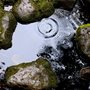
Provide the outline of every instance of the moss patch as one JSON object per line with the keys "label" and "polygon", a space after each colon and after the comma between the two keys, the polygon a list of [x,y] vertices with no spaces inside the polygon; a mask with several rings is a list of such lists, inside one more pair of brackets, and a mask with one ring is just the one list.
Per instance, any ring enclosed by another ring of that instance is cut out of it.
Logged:
{"label": "moss patch", "polygon": [[[53,0],[29,0],[29,2],[27,3],[31,4],[34,9],[34,11],[32,12],[33,13],[28,15],[26,14],[27,15],[23,14],[23,16],[20,16],[19,12],[18,11],[19,7],[23,0],[18,0],[13,7],[13,10],[12,11],[16,18],[18,22],[23,23],[21,24],[26,24],[41,20],[43,18],[44,18],[48,17],[54,13],[54,11]],[[22,7],[21,11],[24,12],[23,8]],[[30,10],[29,8],[28,10]]]}
{"label": "moss patch", "polygon": [[[0,10],[0,25],[2,25],[0,26],[0,47],[1,49],[7,49],[10,48],[12,46],[12,35],[13,35],[13,33],[14,32],[17,25],[17,22],[15,18],[11,12],[8,12],[3,10]],[[5,25],[2,24],[5,24]],[[5,26],[6,25],[6,26]]]}
{"label": "moss patch", "polygon": [[[38,59],[35,61],[28,63],[23,63],[18,65],[12,66],[7,68],[5,74],[5,81],[7,82],[10,78],[11,76],[15,74],[22,68],[24,69],[24,68],[35,65],[37,68],[41,65],[42,65],[44,69],[45,70],[41,72],[47,75],[49,80],[48,80],[47,84],[48,82],[48,86],[46,87],[45,85],[45,90],[47,88],[56,87],[57,83],[58,83],[57,80],[56,74],[53,72],[50,64],[46,59],[40,58]],[[41,77],[39,77],[43,79],[42,80],[44,79]],[[41,86],[44,88],[43,85]],[[43,82],[41,83],[43,84]],[[40,78],[40,80],[41,80],[41,79]]]}

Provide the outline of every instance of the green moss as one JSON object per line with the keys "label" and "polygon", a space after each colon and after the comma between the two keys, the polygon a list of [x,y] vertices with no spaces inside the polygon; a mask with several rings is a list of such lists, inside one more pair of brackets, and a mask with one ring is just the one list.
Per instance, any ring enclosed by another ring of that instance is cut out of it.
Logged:
{"label": "green moss", "polygon": [[16,74],[19,69],[15,67],[17,66],[10,66],[12,67],[8,67],[6,70],[5,75],[5,81],[7,81],[10,77],[10,76],[15,74],[15,72]]}
{"label": "green moss", "polygon": [[44,67],[48,69],[47,64],[48,66],[48,61],[45,60],[47,59],[38,58],[40,59],[38,59],[35,61],[28,63],[23,63],[9,67],[6,69],[5,75],[5,79],[8,80],[10,76],[14,75],[20,68],[25,68],[34,64],[35,64],[35,62],[39,65],[43,65]]}
{"label": "green moss", "polygon": [[0,20],[4,14],[5,13],[3,8],[0,6]]}
{"label": "green moss", "polygon": [[12,11],[16,18],[18,22],[19,22],[23,24],[27,24],[33,22],[41,20],[43,18],[44,18],[48,17],[54,13],[54,11],[53,0],[29,0],[31,4],[35,9],[32,14],[28,15],[27,14],[22,17],[20,16],[18,12],[18,8],[22,1],[20,0],[18,0],[13,7],[13,10]]}
{"label": "green moss", "polygon": [[80,26],[79,25],[79,29],[81,29],[85,28],[90,27],[90,26],[89,22],[88,24],[84,24]]}
{"label": "green moss", "polygon": [[42,65],[45,69],[46,72],[44,72],[48,75],[49,79],[49,85],[47,86],[52,87],[56,87],[57,83],[57,78],[55,73],[53,72],[50,64],[46,59],[42,60],[42,58],[40,58],[36,61],[38,65]]}
{"label": "green moss", "polygon": [[33,64],[35,62],[31,62],[29,63],[22,63],[18,65],[11,66],[6,69],[5,76],[5,78],[6,82],[9,78],[11,76],[18,72],[18,71],[20,68],[24,68],[29,66]]}
{"label": "green moss", "polygon": [[3,1],[4,5],[14,5],[15,4],[17,0],[0,0]]}
{"label": "green moss", "polygon": [[52,71],[51,67],[47,67],[46,70],[49,77],[49,87],[56,87],[57,83],[58,83],[57,80],[56,74]]}
{"label": "green moss", "polygon": [[[45,68],[43,72],[47,75],[48,75],[49,79],[49,85],[46,87],[44,88],[52,87],[56,87],[57,83],[57,79],[56,74],[52,71],[50,63],[45,59],[41,58],[40,58],[35,61],[28,63],[23,63],[18,65],[12,66],[6,69],[5,78],[5,79],[7,82],[9,78],[13,75],[18,72],[19,69],[20,71],[20,68],[25,68],[29,66],[36,65],[38,67],[41,65]],[[41,78],[43,77],[39,77]],[[42,79],[42,80],[43,80],[44,79]],[[43,85],[43,82],[42,83]],[[47,83],[48,83],[48,82],[47,81]]]}
{"label": "green moss", "polygon": [[77,41],[81,40],[81,36],[79,35],[81,35],[81,31],[82,29],[90,27],[90,24],[84,24],[80,26],[79,27],[76,32],[76,38],[75,36],[76,40]]}
{"label": "green moss", "polygon": [[[12,37],[13,33],[15,30],[17,23],[16,19],[15,18],[11,12],[8,12],[3,10],[1,11],[0,9],[0,26],[1,24],[0,29],[0,48],[3,49],[7,49],[11,47],[12,46],[12,42],[10,41],[12,41]],[[8,22],[8,28],[4,30],[3,23],[1,22],[6,20],[2,19],[7,16],[9,19],[10,20],[5,22]]]}

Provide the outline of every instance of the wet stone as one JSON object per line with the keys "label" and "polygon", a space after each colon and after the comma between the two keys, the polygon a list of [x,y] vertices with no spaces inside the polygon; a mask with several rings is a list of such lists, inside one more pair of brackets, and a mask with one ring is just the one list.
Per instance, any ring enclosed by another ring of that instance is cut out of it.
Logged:
{"label": "wet stone", "polygon": [[4,11],[1,7],[0,9],[0,49],[7,49],[11,47],[12,45],[12,37],[13,33],[15,30],[17,23],[16,19],[15,18],[11,12]]}
{"label": "wet stone", "polygon": [[81,79],[88,80],[90,81],[90,67],[85,67],[84,69],[83,67],[80,71],[80,73]]}
{"label": "wet stone", "polygon": [[13,10],[13,14],[14,14],[16,18],[19,23],[26,24],[34,22],[43,19],[41,18],[45,18],[48,17],[54,13],[53,0],[18,0],[13,7],[12,12]]}
{"label": "wet stone", "polygon": [[90,61],[90,24],[84,24],[86,25],[82,25],[77,29],[76,36],[76,41],[79,53],[83,54],[87,57],[88,57]]}
{"label": "wet stone", "polygon": [[7,69],[5,73],[5,78],[6,82],[10,87],[14,87],[14,86],[23,88],[25,89],[36,90],[49,89],[53,87],[56,87],[57,83],[57,79],[55,73],[52,71],[51,66],[47,60],[42,58],[41,58],[37,59],[37,60],[30,63],[24,63],[14,66],[12,66],[8,68]]}

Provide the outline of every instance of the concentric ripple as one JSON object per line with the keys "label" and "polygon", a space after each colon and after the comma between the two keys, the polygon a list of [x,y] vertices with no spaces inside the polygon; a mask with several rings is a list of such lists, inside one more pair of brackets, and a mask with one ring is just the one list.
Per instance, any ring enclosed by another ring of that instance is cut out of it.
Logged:
{"label": "concentric ripple", "polygon": [[38,31],[42,34],[44,38],[49,38],[53,37],[58,33],[59,27],[57,21],[55,21],[55,20],[51,18],[46,18],[48,19],[42,19],[41,22],[38,23]]}

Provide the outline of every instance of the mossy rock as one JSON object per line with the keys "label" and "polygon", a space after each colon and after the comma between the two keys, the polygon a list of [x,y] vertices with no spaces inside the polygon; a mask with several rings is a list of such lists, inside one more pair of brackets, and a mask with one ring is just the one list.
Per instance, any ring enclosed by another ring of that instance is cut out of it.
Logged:
{"label": "mossy rock", "polygon": [[0,49],[7,49],[11,47],[12,45],[12,37],[13,33],[15,30],[17,23],[17,22],[13,14],[10,12],[4,11],[1,7],[0,9]]}
{"label": "mossy rock", "polygon": [[53,0],[18,0],[13,7],[12,11],[16,18],[19,23],[26,24],[34,22],[42,19],[43,18],[44,18],[48,17],[54,13]]}
{"label": "mossy rock", "polygon": [[12,66],[6,69],[5,76],[5,80],[7,84],[11,87],[20,87],[25,89],[34,90],[51,89],[49,88],[56,87],[57,85],[57,79],[56,75],[52,70],[50,63],[45,59],[41,58],[40,58],[35,61],[28,63],[23,63],[18,65]]}
{"label": "mossy rock", "polygon": [[90,24],[85,24],[83,25],[82,25],[77,29],[75,39],[76,37],[76,42],[78,49],[79,53],[81,53],[83,57],[84,54],[86,58],[87,57],[90,61]]}

